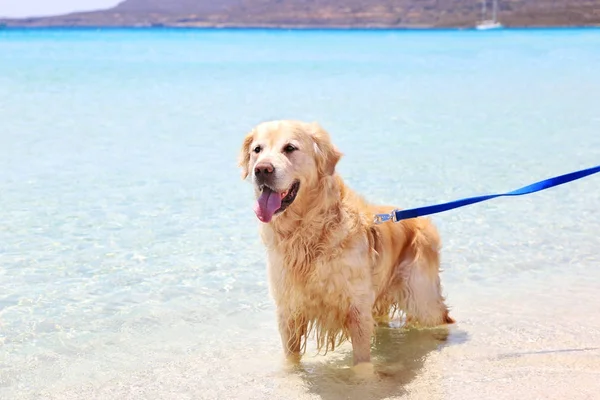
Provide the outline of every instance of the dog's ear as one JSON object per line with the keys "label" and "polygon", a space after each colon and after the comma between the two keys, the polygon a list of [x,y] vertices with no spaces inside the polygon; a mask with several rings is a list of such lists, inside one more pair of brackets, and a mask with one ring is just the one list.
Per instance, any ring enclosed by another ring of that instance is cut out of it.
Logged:
{"label": "dog's ear", "polygon": [[313,122],[310,126],[311,135],[313,139],[315,148],[317,166],[321,175],[333,175],[337,164],[343,155],[331,141],[328,132],[323,129],[317,122]]}
{"label": "dog's ear", "polygon": [[249,173],[250,153],[250,146],[254,138],[254,131],[252,131],[246,135],[243,142],[238,158],[238,165],[243,170],[241,175],[243,180],[247,178]]}

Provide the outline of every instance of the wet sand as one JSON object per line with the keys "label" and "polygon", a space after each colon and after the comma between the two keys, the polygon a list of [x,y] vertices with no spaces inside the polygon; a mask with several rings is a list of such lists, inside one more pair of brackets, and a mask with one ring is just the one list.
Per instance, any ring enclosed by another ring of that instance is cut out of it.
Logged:
{"label": "wet sand", "polygon": [[[551,277],[507,293],[486,292],[485,288],[473,286],[452,297],[457,324],[449,329],[413,330],[380,327],[374,347],[374,362],[378,376],[373,382],[357,381],[349,368],[351,357],[349,344],[326,356],[313,356],[309,351],[298,368],[291,370],[285,368],[273,323],[264,322],[260,329],[234,341],[235,345],[227,347],[228,332],[223,331],[205,340],[205,350],[174,363],[157,363],[140,372],[107,381],[101,384],[84,386],[73,385],[57,386],[43,392],[43,397],[51,399],[129,399],[150,398],[173,399],[346,399],[377,400],[402,398],[419,399],[594,399],[600,389],[600,316],[598,312],[600,278],[597,270],[591,276]],[[459,286],[447,288],[454,293],[461,292]]]}

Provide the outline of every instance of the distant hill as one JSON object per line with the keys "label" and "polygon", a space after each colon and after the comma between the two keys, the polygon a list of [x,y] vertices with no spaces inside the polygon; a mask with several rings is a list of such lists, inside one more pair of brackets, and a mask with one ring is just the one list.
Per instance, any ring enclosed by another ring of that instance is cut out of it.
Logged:
{"label": "distant hill", "polygon": [[[7,26],[40,27],[46,26],[63,27],[138,27],[157,26],[180,27],[264,27],[297,28],[307,27],[330,28],[418,28],[473,27],[481,18],[481,0],[126,0],[114,8],[101,11],[77,13],[52,17],[0,20],[0,24]],[[600,26],[600,0],[499,0],[498,18],[503,25],[511,27]],[[488,0],[488,11],[492,9],[491,0]]]}

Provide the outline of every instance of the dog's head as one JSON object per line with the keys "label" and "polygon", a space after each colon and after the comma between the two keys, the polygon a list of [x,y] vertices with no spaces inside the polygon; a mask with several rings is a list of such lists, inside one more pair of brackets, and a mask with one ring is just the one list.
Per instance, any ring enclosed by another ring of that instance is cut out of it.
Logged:
{"label": "dog's head", "polygon": [[284,120],[262,123],[254,128],[245,138],[240,152],[239,165],[242,169],[242,178],[246,179],[250,175],[254,186],[257,200],[253,209],[260,221],[267,223],[290,207],[302,204],[302,198],[318,187],[320,181],[333,175],[341,154],[330,141],[329,134],[316,123]]}

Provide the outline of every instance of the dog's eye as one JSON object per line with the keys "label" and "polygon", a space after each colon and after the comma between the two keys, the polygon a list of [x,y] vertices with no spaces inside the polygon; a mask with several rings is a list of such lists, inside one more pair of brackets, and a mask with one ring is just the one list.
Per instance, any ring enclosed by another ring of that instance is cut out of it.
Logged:
{"label": "dog's eye", "polygon": [[261,146],[257,146],[252,150],[256,153],[260,153],[261,149]]}
{"label": "dog's eye", "polygon": [[298,149],[292,145],[288,145],[284,147],[284,151],[287,153],[291,153],[296,150]]}

